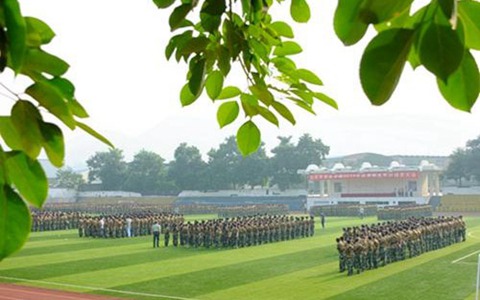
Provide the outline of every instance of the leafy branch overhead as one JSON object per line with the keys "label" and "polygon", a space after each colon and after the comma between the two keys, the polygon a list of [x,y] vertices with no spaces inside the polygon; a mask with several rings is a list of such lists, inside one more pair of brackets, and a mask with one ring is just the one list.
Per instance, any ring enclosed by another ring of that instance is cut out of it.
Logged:
{"label": "leafy branch overhead", "polygon": [[64,60],[45,51],[42,47],[50,43],[56,34],[45,22],[33,17],[24,17],[21,13],[20,6],[17,0],[5,0],[0,2],[0,73],[8,71],[19,77],[27,77],[31,83],[22,93],[13,92],[4,82],[0,84],[14,102],[10,114],[0,116],[0,135],[7,149],[0,147],[0,260],[19,249],[25,241],[30,231],[30,215],[27,203],[36,207],[41,207],[46,199],[48,188],[47,178],[37,158],[43,149],[51,163],[60,168],[64,162],[65,151],[63,133],[58,125],[44,121],[41,110],[46,111],[54,116],[62,123],[72,130],[78,127],[111,146],[110,142],[94,130],[77,120],[89,116],[75,97],[75,87],[64,75],[70,66]]}
{"label": "leafy branch overhead", "polygon": [[[189,65],[187,80],[180,93],[180,100],[183,106],[192,104],[201,96],[204,90],[212,101],[221,102],[218,108],[217,119],[221,128],[237,120],[240,110],[244,113],[246,119],[237,131],[237,144],[242,154],[247,155],[255,152],[261,144],[260,131],[253,118],[261,118],[276,126],[280,124],[279,117],[295,125],[295,118],[288,105],[293,104],[315,115],[313,108],[314,101],[319,100],[337,109],[336,101],[315,89],[323,85],[319,77],[309,70],[297,67],[291,57],[302,52],[301,46],[293,40],[294,32],[287,22],[273,20],[269,10],[273,4],[273,0],[241,0],[237,1],[213,0],[198,1],[190,0],[177,1],[167,0],[153,0],[158,8],[167,8],[177,3],[170,15],[169,20],[170,30],[175,33],[166,47],[165,52],[167,59],[174,57],[179,63],[182,59]],[[310,10],[306,0],[292,0],[290,4],[290,13],[295,22],[307,22],[310,18]],[[245,77],[245,84],[237,86],[224,86],[227,77],[233,68],[237,68],[242,71]]]}
{"label": "leafy branch overhead", "polygon": [[373,105],[381,105],[389,100],[399,81],[404,67],[408,61],[413,69],[422,66],[436,77],[438,87],[441,93],[452,107],[469,112],[477,100],[480,90],[479,70],[471,51],[480,49],[480,2],[468,0],[433,0],[415,12],[410,9],[414,0],[358,0],[354,6],[350,0],[339,0],[334,19],[335,32],[345,45],[352,45],[362,39],[369,25],[373,25],[377,31],[377,35],[371,40],[364,52],[360,65],[360,78],[363,90]]}
{"label": "leafy branch overhead", "polygon": [[[279,116],[295,125],[295,117],[288,106],[294,104],[313,114],[313,101],[319,100],[337,109],[336,101],[314,89],[323,84],[318,76],[306,69],[298,68],[291,57],[302,52],[301,46],[293,40],[294,32],[287,22],[273,19],[269,12],[274,0],[152,0],[160,8],[174,7],[169,19],[171,31],[177,33],[170,40],[165,50],[167,58],[175,57],[178,62],[184,60],[189,66],[187,81],[180,94],[181,103],[185,106],[193,103],[201,96],[204,89],[213,101],[230,100],[218,107],[217,118],[221,128],[237,120],[241,108],[247,120],[238,128],[237,143],[242,154],[246,155],[255,151],[260,145],[260,131],[252,119],[258,116],[279,127]],[[423,66],[436,77],[439,90],[451,106],[464,111],[470,111],[478,96],[480,89],[478,66],[470,50],[480,50],[480,3],[472,0],[433,0],[416,11],[411,11],[413,0],[339,0],[334,17],[334,29],[339,39],[347,46],[355,44],[363,38],[371,24],[378,32],[366,48],[360,63],[360,80],[365,93],[373,105],[381,105],[389,100],[397,85],[407,61],[414,68]],[[290,14],[294,22],[308,22],[311,15],[310,8],[306,0],[289,0]],[[239,66],[246,78],[245,84],[241,86],[223,86],[233,66]]]}

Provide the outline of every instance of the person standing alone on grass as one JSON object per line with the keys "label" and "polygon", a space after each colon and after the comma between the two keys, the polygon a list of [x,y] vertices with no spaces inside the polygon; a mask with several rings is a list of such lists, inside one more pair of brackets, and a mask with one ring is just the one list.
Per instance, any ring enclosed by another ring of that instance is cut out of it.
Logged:
{"label": "person standing alone on grass", "polygon": [[157,220],[152,226],[153,240],[153,246],[154,248],[159,247],[159,243],[161,227],[158,222]]}
{"label": "person standing alone on grass", "polygon": [[322,212],[320,215],[321,219],[321,224],[323,230],[325,227],[325,214]]}

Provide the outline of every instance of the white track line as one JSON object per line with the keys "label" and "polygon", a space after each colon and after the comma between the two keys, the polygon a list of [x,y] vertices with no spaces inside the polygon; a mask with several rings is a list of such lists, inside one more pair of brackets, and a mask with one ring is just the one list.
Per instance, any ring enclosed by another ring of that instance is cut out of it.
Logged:
{"label": "white track line", "polygon": [[96,287],[78,285],[62,283],[53,282],[38,280],[34,280],[4,276],[0,276],[0,279],[4,279],[18,281],[36,283],[51,285],[59,286],[76,288],[88,290],[94,290],[124,294],[160,298],[164,298],[182,300],[196,300],[198,299],[172,296],[157,294],[146,293],[126,291],[112,289]]}
{"label": "white track line", "polygon": [[451,262],[453,264],[454,264],[462,260],[475,254],[480,252],[480,250],[478,250],[462,257]]}

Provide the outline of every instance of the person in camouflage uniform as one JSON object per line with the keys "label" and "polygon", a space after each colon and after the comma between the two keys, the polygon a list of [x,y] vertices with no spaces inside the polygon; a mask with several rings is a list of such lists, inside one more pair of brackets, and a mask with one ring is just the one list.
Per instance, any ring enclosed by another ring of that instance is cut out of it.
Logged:
{"label": "person in camouflage uniform", "polygon": [[[465,223],[461,217],[416,218],[412,217],[404,220],[394,222],[390,221],[376,224],[351,227],[343,229],[343,235],[337,239],[337,249],[339,253],[339,263],[340,271],[347,269],[348,275],[352,275],[355,269],[357,274],[362,272],[367,269],[373,269],[394,262],[417,256],[425,252],[442,248],[457,243],[465,241],[465,234],[466,230]],[[340,242],[345,240],[345,245]]]}

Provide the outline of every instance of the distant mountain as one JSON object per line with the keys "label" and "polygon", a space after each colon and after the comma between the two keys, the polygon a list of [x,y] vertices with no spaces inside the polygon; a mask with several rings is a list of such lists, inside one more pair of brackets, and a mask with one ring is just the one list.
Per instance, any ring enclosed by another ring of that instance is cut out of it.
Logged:
{"label": "distant mountain", "polygon": [[323,164],[324,167],[331,168],[336,163],[341,163],[346,166],[350,166],[353,168],[360,168],[363,162],[369,162],[372,166],[376,165],[380,167],[388,167],[392,161],[396,161],[403,165],[410,166],[416,166],[420,165],[421,161],[424,160],[434,164],[443,169],[447,167],[449,160],[449,156],[439,156],[417,155],[410,156],[408,155],[396,155],[388,156],[380,154],[374,153],[358,153],[339,157],[326,158]]}

